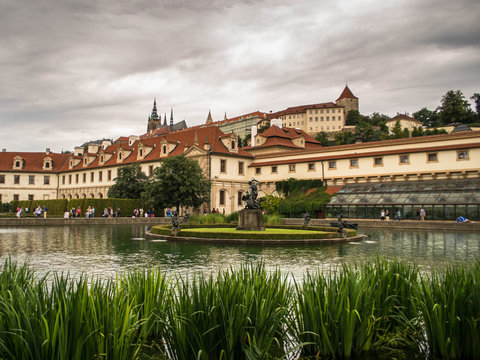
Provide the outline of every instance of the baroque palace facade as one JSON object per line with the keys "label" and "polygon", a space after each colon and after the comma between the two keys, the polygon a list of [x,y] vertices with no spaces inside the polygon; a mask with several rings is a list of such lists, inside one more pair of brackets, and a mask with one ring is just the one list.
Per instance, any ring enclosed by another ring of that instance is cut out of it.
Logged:
{"label": "baroque palace facade", "polygon": [[104,198],[114,181],[120,167],[137,162],[146,175],[151,175],[154,168],[161,166],[163,158],[182,154],[197,161],[212,184],[210,203],[197,211],[212,207],[230,213],[244,208],[241,197],[248,189],[248,181],[252,178],[259,180],[259,196],[275,193],[275,182],[289,178],[306,179],[323,179],[328,186],[342,186],[346,184],[399,182],[423,180],[472,179],[480,182],[480,131],[466,131],[443,135],[324,147],[305,131],[289,127],[272,126],[257,136],[253,146],[238,148],[238,135],[233,133],[225,134],[216,126],[207,124],[173,132],[153,130],[142,136],[123,137],[114,142],[105,141],[101,144],[75,148],[74,154],[60,154],[51,152],[48,148],[45,152],[9,152],[5,150],[0,153],[0,201],[4,203],[14,200],[70,199],[75,198]]}

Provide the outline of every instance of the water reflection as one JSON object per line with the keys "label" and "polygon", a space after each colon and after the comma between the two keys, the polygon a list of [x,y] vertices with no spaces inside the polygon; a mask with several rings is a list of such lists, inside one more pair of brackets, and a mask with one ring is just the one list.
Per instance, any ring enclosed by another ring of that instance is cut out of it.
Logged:
{"label": "water reflection", "polygon": [[334,244],[330,245],[293,245],[285,246],[213,244],[201,244],[159,241],[145,234],[145,227],[140,225],[129,225],[113,226],[83,226],[4,228],[0,229],[0,262],[9,256],[20,263],[27,261],[42,275],[50,271],[67,272],[73,275],[85,273],[103,278],[110,277],[129,269],[160,266],[164,271],[171,273],[188,274],[195,270],[210,272],[247,262],[264,261],[268,268],[272,269],[278,267],[296,277],[301,277],[307,270],[328,269],[344,261],[349,262],[368,260],[378,256],[394,257],[414,262],[427,269],[435,265],[446,263],[469,263],[480,256],[480,234],[473,232],[429,231],[367,230],[363,232],[369,236],[367,240],[359,243]]}

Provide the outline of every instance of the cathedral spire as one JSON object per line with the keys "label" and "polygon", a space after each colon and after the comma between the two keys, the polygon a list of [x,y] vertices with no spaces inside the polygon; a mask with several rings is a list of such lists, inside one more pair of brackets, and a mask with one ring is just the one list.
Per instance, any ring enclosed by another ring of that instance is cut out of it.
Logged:
{"label": "cathedral spire", "polygon": [[154,98],[154,101],[152,111],[150,117],[155,120],[158,119],[157,109],[156,102],[156,98]]}
{"label": "cathedral spire", "polygon": [[173,108],[171,108],[170,124],[170,130],[173,130],[173,120],[174,122],[173,117]]}
{"label": "cathedral spire", "polygon": [[224,120],[225,122],[227,120],[227,116],[225,111]]}
{"label": "cathedral spire", "polygon": [[211,116],[211,112],[210,109],[207,117],[206,124],[212,123],[213,121],[212,114]]}
{"label": "cathedral spire", "polygon": [[164,121],[163,126],[167,126],[167,121],[166,112],[164,116]]}

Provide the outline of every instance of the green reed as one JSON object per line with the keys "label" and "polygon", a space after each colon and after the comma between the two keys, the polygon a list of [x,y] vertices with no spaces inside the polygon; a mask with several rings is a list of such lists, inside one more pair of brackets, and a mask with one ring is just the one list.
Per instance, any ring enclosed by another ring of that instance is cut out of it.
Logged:
{"label": "green reed", "polygon": [[390,355],[398,358],[411,353],[428,352],[441,359],[480,358],[480,260],[470,266],[449,266],[421,277],[416,266],[402,261],[378,259],[371,263],[340,266],[327,272],[308,273],[292,285],[279,270],[268,272],[263,264],[252,264],[211,274],[194,273],[191,277],[167,276],[158,269],[130,271],[114,279],[101,281],[81,276],[75,279],[61,273],[38,278],[26,264],[19,266],[7,259],[0,271],[0,359],[299,359],[360,358],[367,356]]}
{"label": "green reed", "polygon": [[173,359],[259,359],[268,358],[283,351],[282,345],[284,341],[286,317],[288,312],[289,292],[288,286],[278,271],[268,275],[263,265],[251,265],[235,270],[218,272],[215,278],[211,273],[208,277],[201,274],[189,280],[181,279],[177,282],[177,290],[171,299],[169,308],[167,308],[169,328],[165,336],[168,352]]}
{"label": "green reed", "polygon": [[421,311],[426,333],[428,347],[431,353],[446,359],[459,359],[464,358],[469,359],[480,358],[480,262],[476,261],[474,265],[467,267],[462,265],[458,266],[448,266],[445,271],[434,270],[431,279],[422,279],[420,284],[421,294],[418,301]]}

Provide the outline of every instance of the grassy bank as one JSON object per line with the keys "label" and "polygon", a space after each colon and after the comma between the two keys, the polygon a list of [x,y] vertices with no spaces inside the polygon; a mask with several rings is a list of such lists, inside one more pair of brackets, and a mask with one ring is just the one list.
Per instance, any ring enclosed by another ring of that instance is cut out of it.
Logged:
{"label": "grassy bank", "polygon": [[37,278],[28,265],[18,265],[7,260],[0,272],[0,359],[299,359],[362,358],[366,356],[403,358],[423,352],[447,359],[480,358],[480,261],[468,267],[462,266],[440,269],[427,277],[421,275],[416,266],[403,262],[378,259],[374,264],[345,265],[327,272],[307,273],[302,280],[292,284],[280,271],[267,272],[263,265],[249,265],[208,275],[195,274],[189,279],[164,274],[159,269],[130,272],[109,281],[82,278],[74,280],[65,275],[55,274],[48,278]]}

